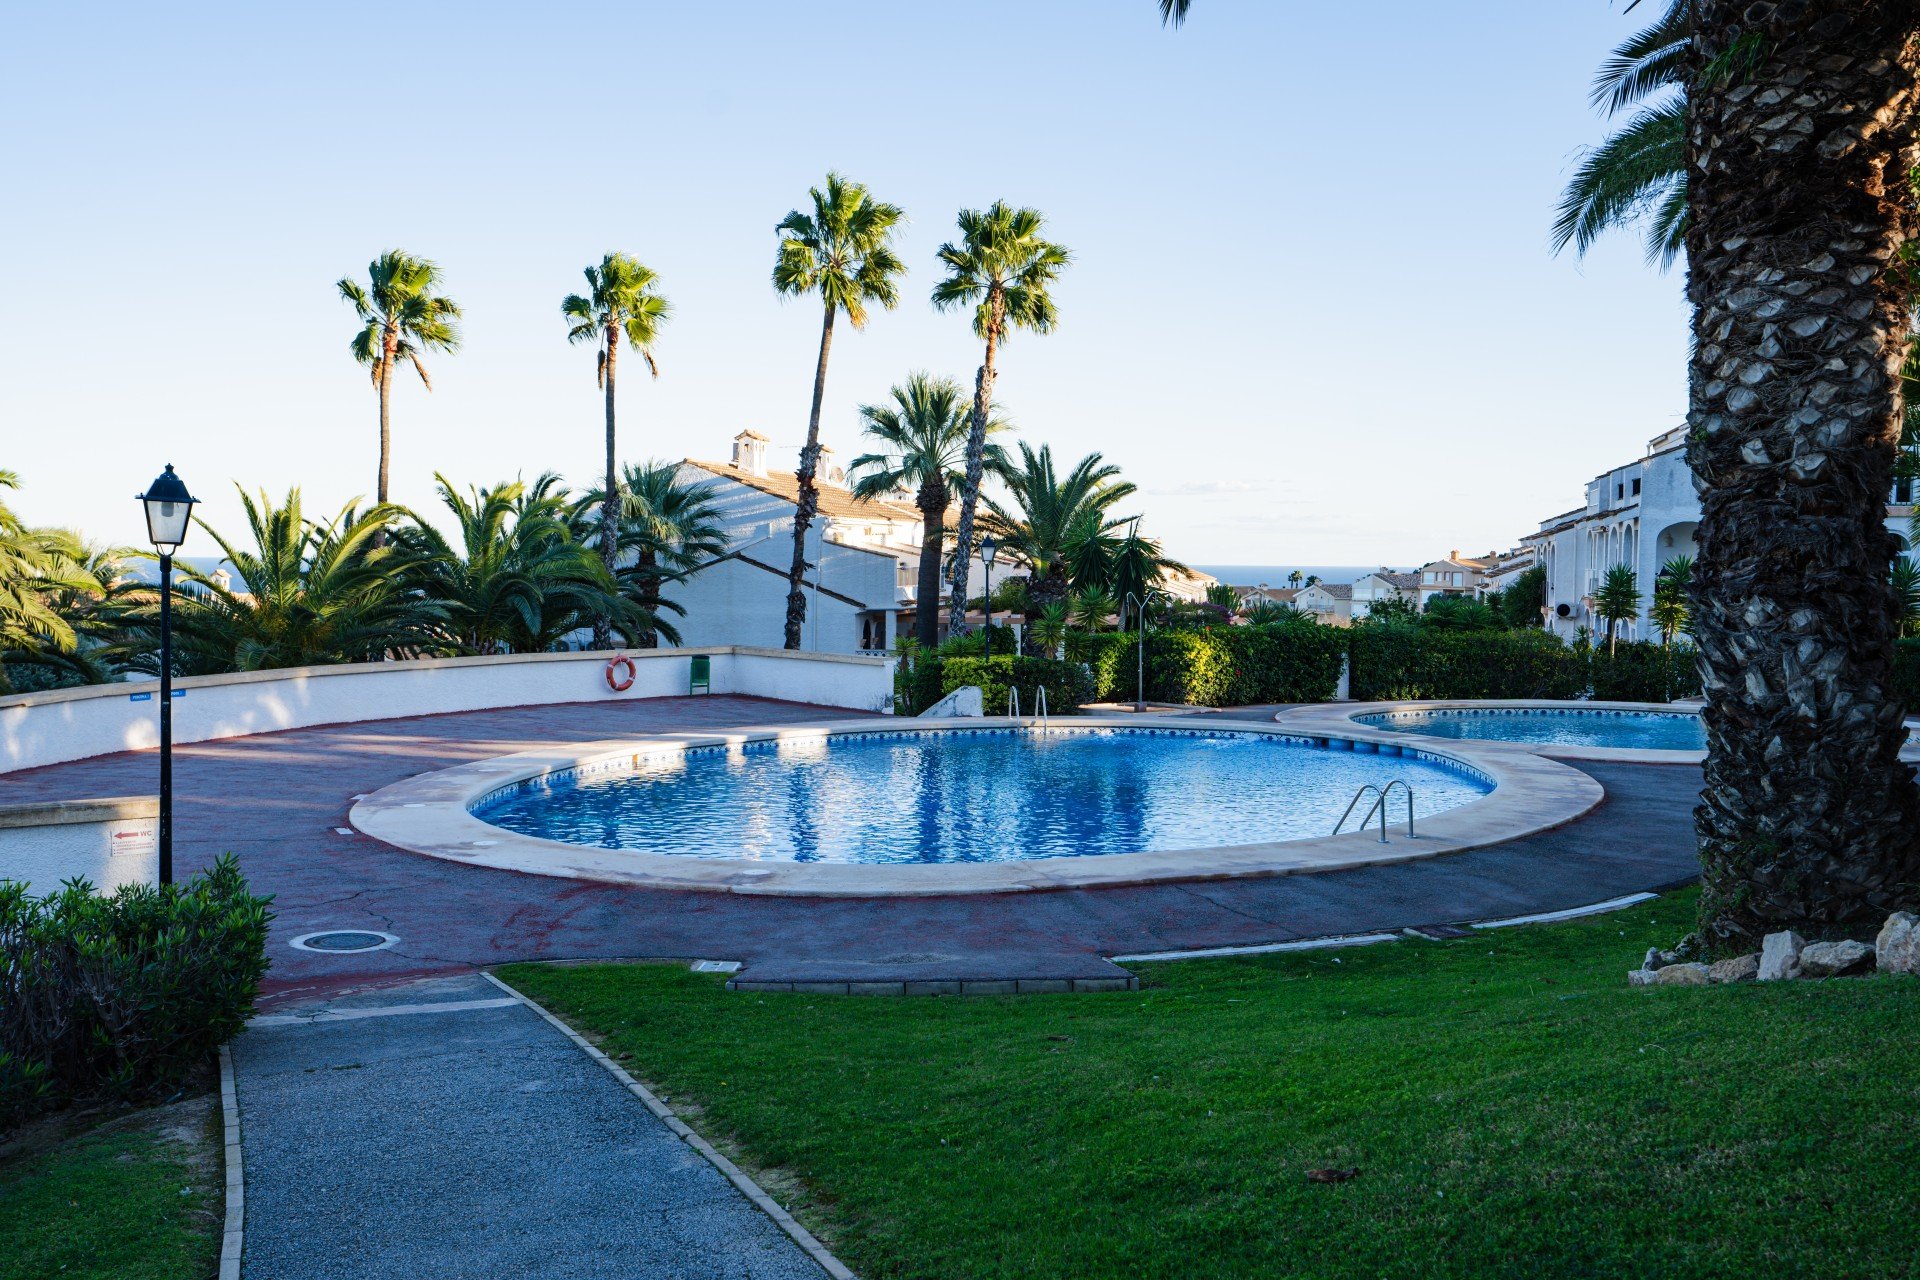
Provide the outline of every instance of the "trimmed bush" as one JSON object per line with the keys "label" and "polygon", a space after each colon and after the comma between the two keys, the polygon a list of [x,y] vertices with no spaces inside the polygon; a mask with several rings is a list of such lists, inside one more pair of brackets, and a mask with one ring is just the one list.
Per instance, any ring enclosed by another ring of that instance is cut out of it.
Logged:
{"label": "trimmed bush", "polygon": [[74,881],[47,899],[31,898],[20,883],[0,881],[0,1130],[52,1105],[96,1097],[127,1099],[151,1096],[175,1085],[242,1029],[267,966],[265,947],[270,899],[252,896],[231,854],[182,886],[126,886],[109,896],[98,895],[86,881]]}
{"label": "trimmed bush", "polygon": [[925,664],[934,669],[932,675],[920,677],[919,688],[932,690],[932,696],[916,706],[916,713],[958,688],[976,684],[982,689],[984,709],[989,716],[1006,713],[1009,688],[1018,689],[1022,713],[1032,715],[1038,707],[1037,689],[1045,687],[1049,714],[1073,714],[1081,704],[1094,700],[1094,682],[1084,665],[1046,658],[997,656],[990,659],[959,657]]}
{"label": "trimmed bush", "polygon": [[1369,624],[1351,629],[1350,697],[1360,701],[1497,698],[1578,698],[1588,686],[1586,657],[1543,630],[1498,632],[1464,631],[1395,624]]}
{"label": "trimmed bush", "polygon": [[[1226,706],[1329,700],[1334,696],[1346,645],[1345,633],[1334,628],[1285,623],[1269,625],[1149,631],[1146,642],[1145,692],[1148,701],[1191,705]],[[1067,644],[1068,659],[1087,666],[1099,700],[1131,702],[1136,694],[1137,636],[1131,632],[1094,635],[1071,634]]]}
{"label": "trimmed bush", "polygon": [[1592,695],[1595,699],[1617,701],[1663,702],[1698,696],[1702,688],[1695,652],[1691,647],[1675,646],[1664,649],[1657,642],[1619,643],[1616,653],[1610,655],[1605,647],[1595,647],[1588,660]]}

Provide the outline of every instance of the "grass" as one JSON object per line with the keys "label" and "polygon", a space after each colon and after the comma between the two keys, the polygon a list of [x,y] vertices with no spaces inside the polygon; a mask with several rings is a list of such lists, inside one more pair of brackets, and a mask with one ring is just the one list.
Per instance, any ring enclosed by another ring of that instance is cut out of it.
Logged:
{"label": "grass", "polygon": [[[862,1277],[1484,1277],[1898,1276],[1920,1270],[1920,979],[1894,977],[1685,989],[1629,989],[1624,975],[1649,945],[1671,941],[1693,919],[1692,891],[1611,916],[1439,942],[1145,966],[1139,994],[918,1000],[725,993],[718,979],[666,965],[509,966],[501,976],[578,1024],[746,1163]],[[1346,1182],[1311,1182],[1308,1170],[1359,1169]]]}
{"label": "grass", "polygon": [[203,1097],[126,1116],[65,1139],[47,1128],[13,1144],[13,1152],[0,1157],[0,1280],[46,1280],[49,1276],[93,1280],[205,1280],[216,1271],[223,1197],[214,1107]]}

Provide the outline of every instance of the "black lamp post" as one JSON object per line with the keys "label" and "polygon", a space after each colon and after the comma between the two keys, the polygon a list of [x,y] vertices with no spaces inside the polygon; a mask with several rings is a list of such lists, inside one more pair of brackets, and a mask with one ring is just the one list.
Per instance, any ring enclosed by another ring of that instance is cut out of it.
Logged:
{"label": "black lamp post", "polygon": [[158,848],[158,879],[162,885],[172,883],[172,803],[171,754],[172,735],[171,712],[172,688],[171,655],[171,585],[172,557],[185,538],[195,500],[169,464],[139,499],[144,505],[150,540],[159,554],[161,570],[160,591],[160,786]]}
{"label": "black lamp post", "polygon": [[985,569],[985,594],[983,599],[985,624],[983,658],[991,659],[992,654],[992,599],[991,572],[997,556],[997,542],[990,536],[985,536],[979,544],[979,553]]}

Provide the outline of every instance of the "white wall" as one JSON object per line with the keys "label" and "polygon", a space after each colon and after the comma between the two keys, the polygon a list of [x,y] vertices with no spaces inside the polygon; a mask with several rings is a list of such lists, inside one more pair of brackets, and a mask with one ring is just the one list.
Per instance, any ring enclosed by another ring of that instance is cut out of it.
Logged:
{"label": "white wall", "polygon": [[[606,653],[545,654],[341,665],[176,680],[174,737],[181,744],[285,729],[491,708],[686,695],[692,653],[711,656],[712,692],[771,697],[882,713],[891,707],[893,659],[720,647],[707,649],[636,651],[634,686],[616,694],[605,684]],[[158,746],[157,681],[0,697],[0,773],[109,753]]]}
{"label": "white wall", "polygon": [[32,896],[45,896],[57,891],[65,881],[82,877],[99,891],[109,893],[125,884],[153,884],[158,880],[157,802],[150,798],[121,798],[101,801],[0,807],[0,880],[25,881]]}

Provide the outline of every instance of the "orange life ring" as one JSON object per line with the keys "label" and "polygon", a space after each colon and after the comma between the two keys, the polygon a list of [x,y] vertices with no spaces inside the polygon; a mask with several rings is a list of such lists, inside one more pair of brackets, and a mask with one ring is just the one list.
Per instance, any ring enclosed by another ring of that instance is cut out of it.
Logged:
{"label": "orange life ring", "polygon": [[[605,664],[604,677],[609,688],[615,692],[624,692],[631,688],[637,675],[637,666],[634,660],[623,654],[617,654]],[[624,668],[625,672],[624,677],[616,676],[616,670]]]}

